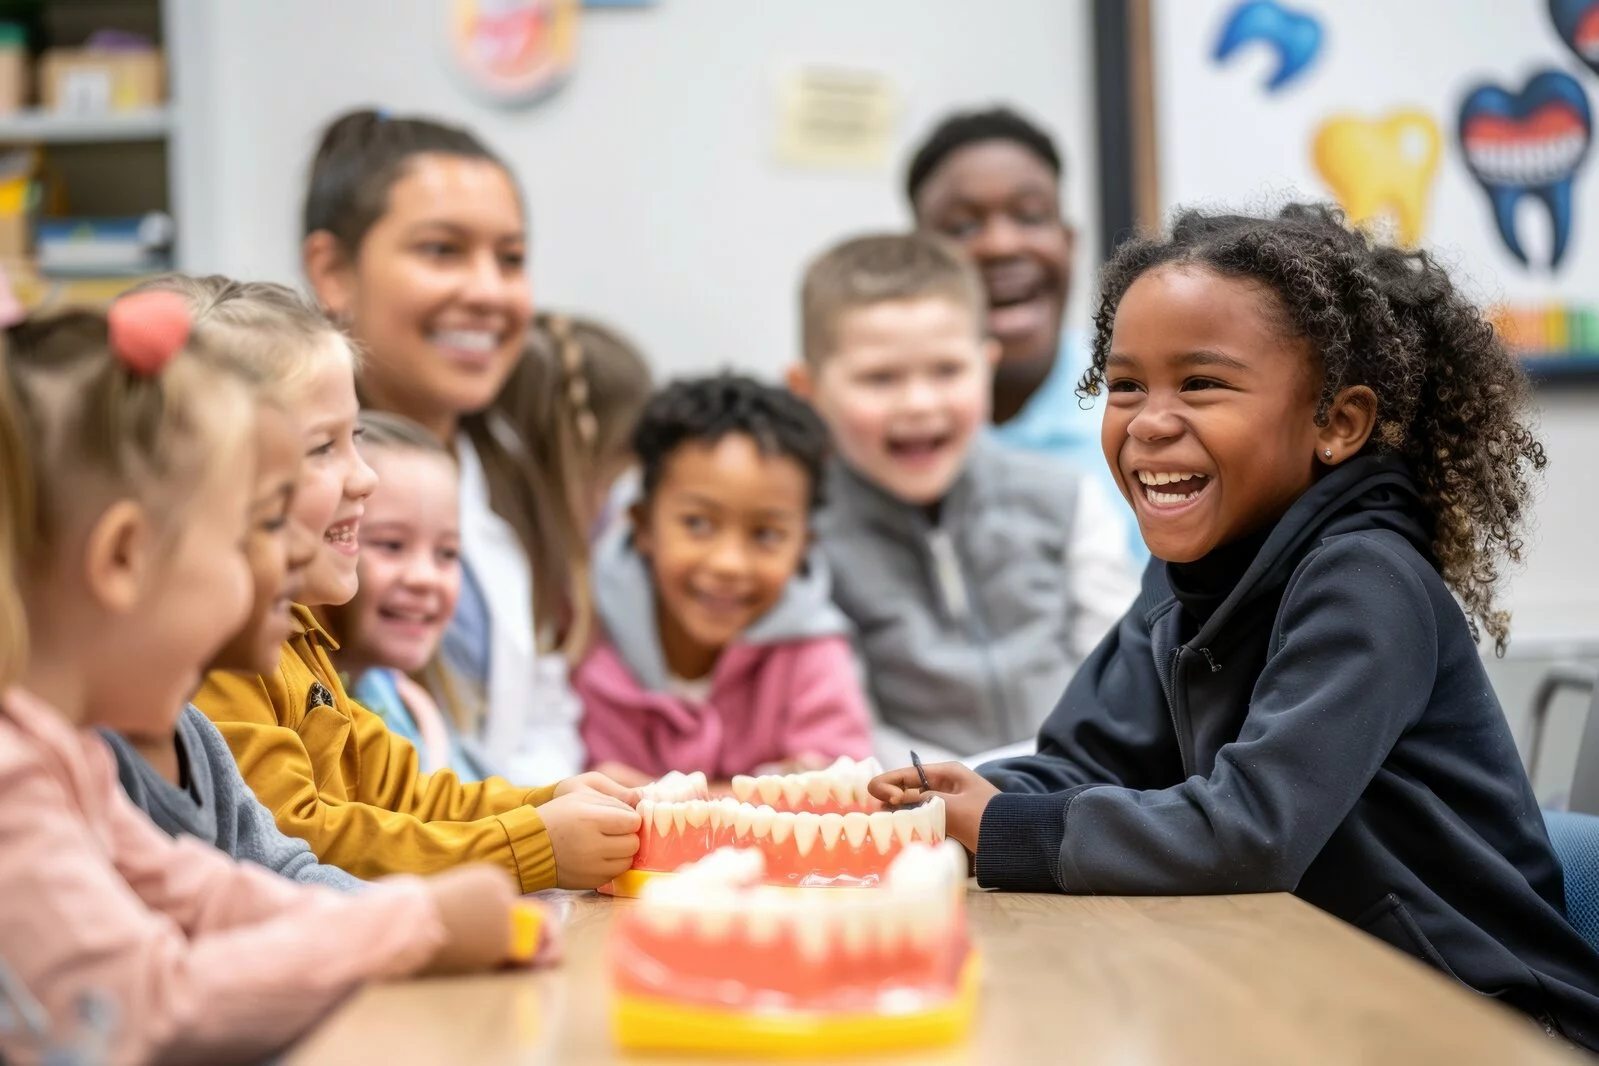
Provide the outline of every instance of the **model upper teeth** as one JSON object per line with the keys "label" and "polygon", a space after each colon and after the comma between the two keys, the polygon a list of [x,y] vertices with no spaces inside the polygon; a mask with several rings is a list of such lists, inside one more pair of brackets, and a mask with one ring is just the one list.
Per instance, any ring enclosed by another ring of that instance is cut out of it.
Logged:
{"label": "model upper teeth", "polygon": [[489,352],[495,349],[499,343],[498,334],[488,331],[464,330],[436,331],[433,335],[433,342],[441,346],[476,352]]}
{"label": "model upper teeth", "polygon": [[1193,472],[1155,472],[1140,470],[1137,474],[1139,481],[1145,485],[1160,485],[1186,481],[1196,478],[1202,478],[1206,476]]}

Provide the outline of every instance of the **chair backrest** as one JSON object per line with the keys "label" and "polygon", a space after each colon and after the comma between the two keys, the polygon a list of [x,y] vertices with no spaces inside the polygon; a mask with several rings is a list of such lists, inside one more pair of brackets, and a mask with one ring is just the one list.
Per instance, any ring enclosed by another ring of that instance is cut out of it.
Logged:
{"label": "chair backrest", "polygon": [[1599,686],[1595,686],[1578,749],[1575,774],[1568,804],[1568,810],[1591,815],[1599,815]]}
{"label": "chair backrest", "polygon": [[1599,816],[1567,812],[1545,811],[1544,816],[1550,839],[1563,870],[1568,920],[1590,945],[1599,951]]}

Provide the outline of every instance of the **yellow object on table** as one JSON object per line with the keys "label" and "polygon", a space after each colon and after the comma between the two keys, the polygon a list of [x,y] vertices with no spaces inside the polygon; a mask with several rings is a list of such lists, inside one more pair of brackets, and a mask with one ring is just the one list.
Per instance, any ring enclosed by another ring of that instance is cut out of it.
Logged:
{"label": "yellow object on table", "polygon": [[538,950],[544,922],[544,910],[533,903],[519,902],[513,906],[511,913],[511,959],[516,962],[527,962],[534,958]]}

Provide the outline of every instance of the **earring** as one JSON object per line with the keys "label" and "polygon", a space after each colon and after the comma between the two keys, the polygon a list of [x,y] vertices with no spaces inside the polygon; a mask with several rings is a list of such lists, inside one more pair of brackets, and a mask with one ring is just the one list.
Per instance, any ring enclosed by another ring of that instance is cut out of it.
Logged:
{"label": "earring", "polygon": [[1330,461],[1333,457],[1333,453],[1331,449],[1324,449],[1323,454],[1324,459]]}

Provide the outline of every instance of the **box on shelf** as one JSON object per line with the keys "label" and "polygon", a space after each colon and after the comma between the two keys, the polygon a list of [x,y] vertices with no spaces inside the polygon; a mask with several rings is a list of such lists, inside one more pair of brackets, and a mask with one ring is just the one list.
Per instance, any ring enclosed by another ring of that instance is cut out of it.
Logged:
{"label": "box on shelf", "polygon": [[165,94],[163,53],[158,49],[57,48],[46,51],[41,57],[39,67],[39,86],[42,105],[48,110],[78,114],[96,114],[152,108],[161,103]]}
{"label": "box on shelf", "polygon": [[28,98],[31,65],[25,31],[19,24],[11,22],[0,22],[0,116],[14,114],[26,105]]}
{"label": "box on shelf", "polygon": [[35,259],[39,274],[56,277],[111,277],[157,273],[170,269],[174,226],[170,217],[159,211],[137,217],[113,218],[43,219],[37,222],[34,232]]}

